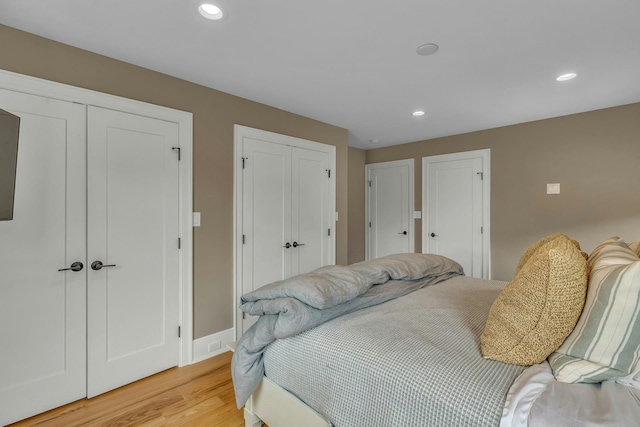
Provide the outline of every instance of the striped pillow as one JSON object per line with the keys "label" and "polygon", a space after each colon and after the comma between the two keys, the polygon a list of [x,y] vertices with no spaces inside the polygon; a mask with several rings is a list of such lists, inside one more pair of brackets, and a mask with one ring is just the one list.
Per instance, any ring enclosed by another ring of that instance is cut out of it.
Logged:
{"label": "striped pillow", "polygon": [[593,251],[589,258],[591,271],[584,309],[574,330],[556,352],[548,358],[556,380],[567,383],[596,383],[611,379],[627,376],[637,364],[640,357],[640,259],[623,240],[616,238],[608,240]]}

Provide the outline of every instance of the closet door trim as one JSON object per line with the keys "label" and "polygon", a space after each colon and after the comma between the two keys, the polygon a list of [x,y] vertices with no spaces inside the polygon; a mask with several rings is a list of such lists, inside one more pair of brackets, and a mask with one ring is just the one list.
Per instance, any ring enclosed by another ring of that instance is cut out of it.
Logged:
{"label": "closet door trim", "polygon": [[193,142],[193,117],[192,113],[155,105],[81,88],[2,70],[0,70],[0,88],[65,101],[100,107],[177,123],[179,127],[180,165],[180,233],[181,243],[180,266],[180,299],[179,303],[181,328],[180,349],[180,367],[193,362],[193,302],[193,230],[192,220],[193,192],[192,164]]}

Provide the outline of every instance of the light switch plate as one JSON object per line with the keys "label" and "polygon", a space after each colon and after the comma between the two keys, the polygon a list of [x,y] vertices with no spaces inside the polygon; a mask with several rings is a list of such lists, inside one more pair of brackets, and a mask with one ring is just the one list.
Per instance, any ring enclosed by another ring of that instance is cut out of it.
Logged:
{"label": "light switch plate", "polygon": [[200,227],[201,221],[201,213],[199,212],[193,212],[193,227]]}
{"label": "light switch plate", "polygon": [[421,211],[414,211],[413,216],[414,219],[421,219]]}
{"label": "light switch plate", "polygon": [[560,183],[548,183],[547,186],[547,194],[560,194]]}

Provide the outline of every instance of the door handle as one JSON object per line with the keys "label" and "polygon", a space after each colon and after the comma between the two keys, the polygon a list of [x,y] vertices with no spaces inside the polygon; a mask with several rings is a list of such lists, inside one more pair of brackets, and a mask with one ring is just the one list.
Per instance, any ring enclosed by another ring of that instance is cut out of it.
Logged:
{"label": "door handle", "polygon": [[437,237],[438,235],[432,232],[430,235],[432,237]]}
{"label": "door handle", "polygon": [[113,267],[117,266],[115,264],[109,265],[105,265],[100,261],[95,261],[91,264],[91,268],[96,271],[100,270],[105,267]]}
{"label": "door handle", "polygon": [[403,235],[407,235],[407,231],[403,231],[403,232],[397,234]]}
{"label": "door handle", "polygon": [[294,248],[300,246],[304,246],[305,244],[300,243],[300,244],[296,242],[294,242],[293,245]]}
{"label": "door handle", "polygon": [[288,241],[283,247],[288,249],[289,247],[290,249],[291,245]]}
{"label": "door handle", "polygon": [[82,262],[73,262],[70,267],[61,269],[58,269],[58,271],[65,271],[70,270],[76,272],[77,272],[82,270],[84,266]]}

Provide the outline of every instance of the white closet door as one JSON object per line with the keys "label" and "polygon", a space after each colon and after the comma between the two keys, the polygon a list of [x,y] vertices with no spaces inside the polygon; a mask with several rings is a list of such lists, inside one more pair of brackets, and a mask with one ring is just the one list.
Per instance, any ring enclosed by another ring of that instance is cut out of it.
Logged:
{"label": "white closet door", "polygon": [[[85,199],[86,192],[85,159],[85,106],[0,89],[0,107],[21,118],[14,212],[14,220],[0,222],[0,426],[84,397],[86,390],[86,347],[85,292],[87,267],[85,257],[86,246]],[[85,264],[81,271],[57,271],[70,266],[74,261]]]}
{"label": "white closet door", "polygon": [[449,257],[462,265],[467,276],[483,278],[483,189],[482,184],[483,162],[481,157],[466,159],[430,162],[425,169],[427,194],[426,201],[428,205],[425,230],[426,237],[423,245],[425,251]]}
{"label": "white closet door", "polygon": [[[179,233],[178,152],[172,149],[178,146],[178,124],[95,107],[89,107],[88,118],[88,289],[88,393],[90,397],[177,365],[179,360],[178,316],[179,312]],[[90,266],[97,260],[106,266],[98,270]]]}
{"label": "white closet door", "polygon": [[331,210],[328,205],[329,201],[329,154],[306,149],[292,148],[292,203],[291,226],[292,246],[291,250],[292,264],[291,275],[308,272],[330,263],[330,247],[331,239],[328,231],[331,225]]}
{"label": "white closet door", "polygon": [[398,253],[409,253],[414,252],[414,240],[413,211],[414,199],[413,195],[414,163],[413,159],[407,159],[366,165],[368,186],[367,191],[367,215],[368,245],[367,258],[371,259]]}
{"label": "white closet door", "polygon": [[[266,284],[289,277],[291,273],[291,255],[292,247],[286,248],[285,243],[291,244],[291,147],[250,138],[245,138],[243,144],[243,159],[244,164],[243,175],[243,233],[246,239],[243,245],[242,284],[242,294],[250,292]],[[243,333],[256,321],[258,317],[246,316],[243,320]]]}

